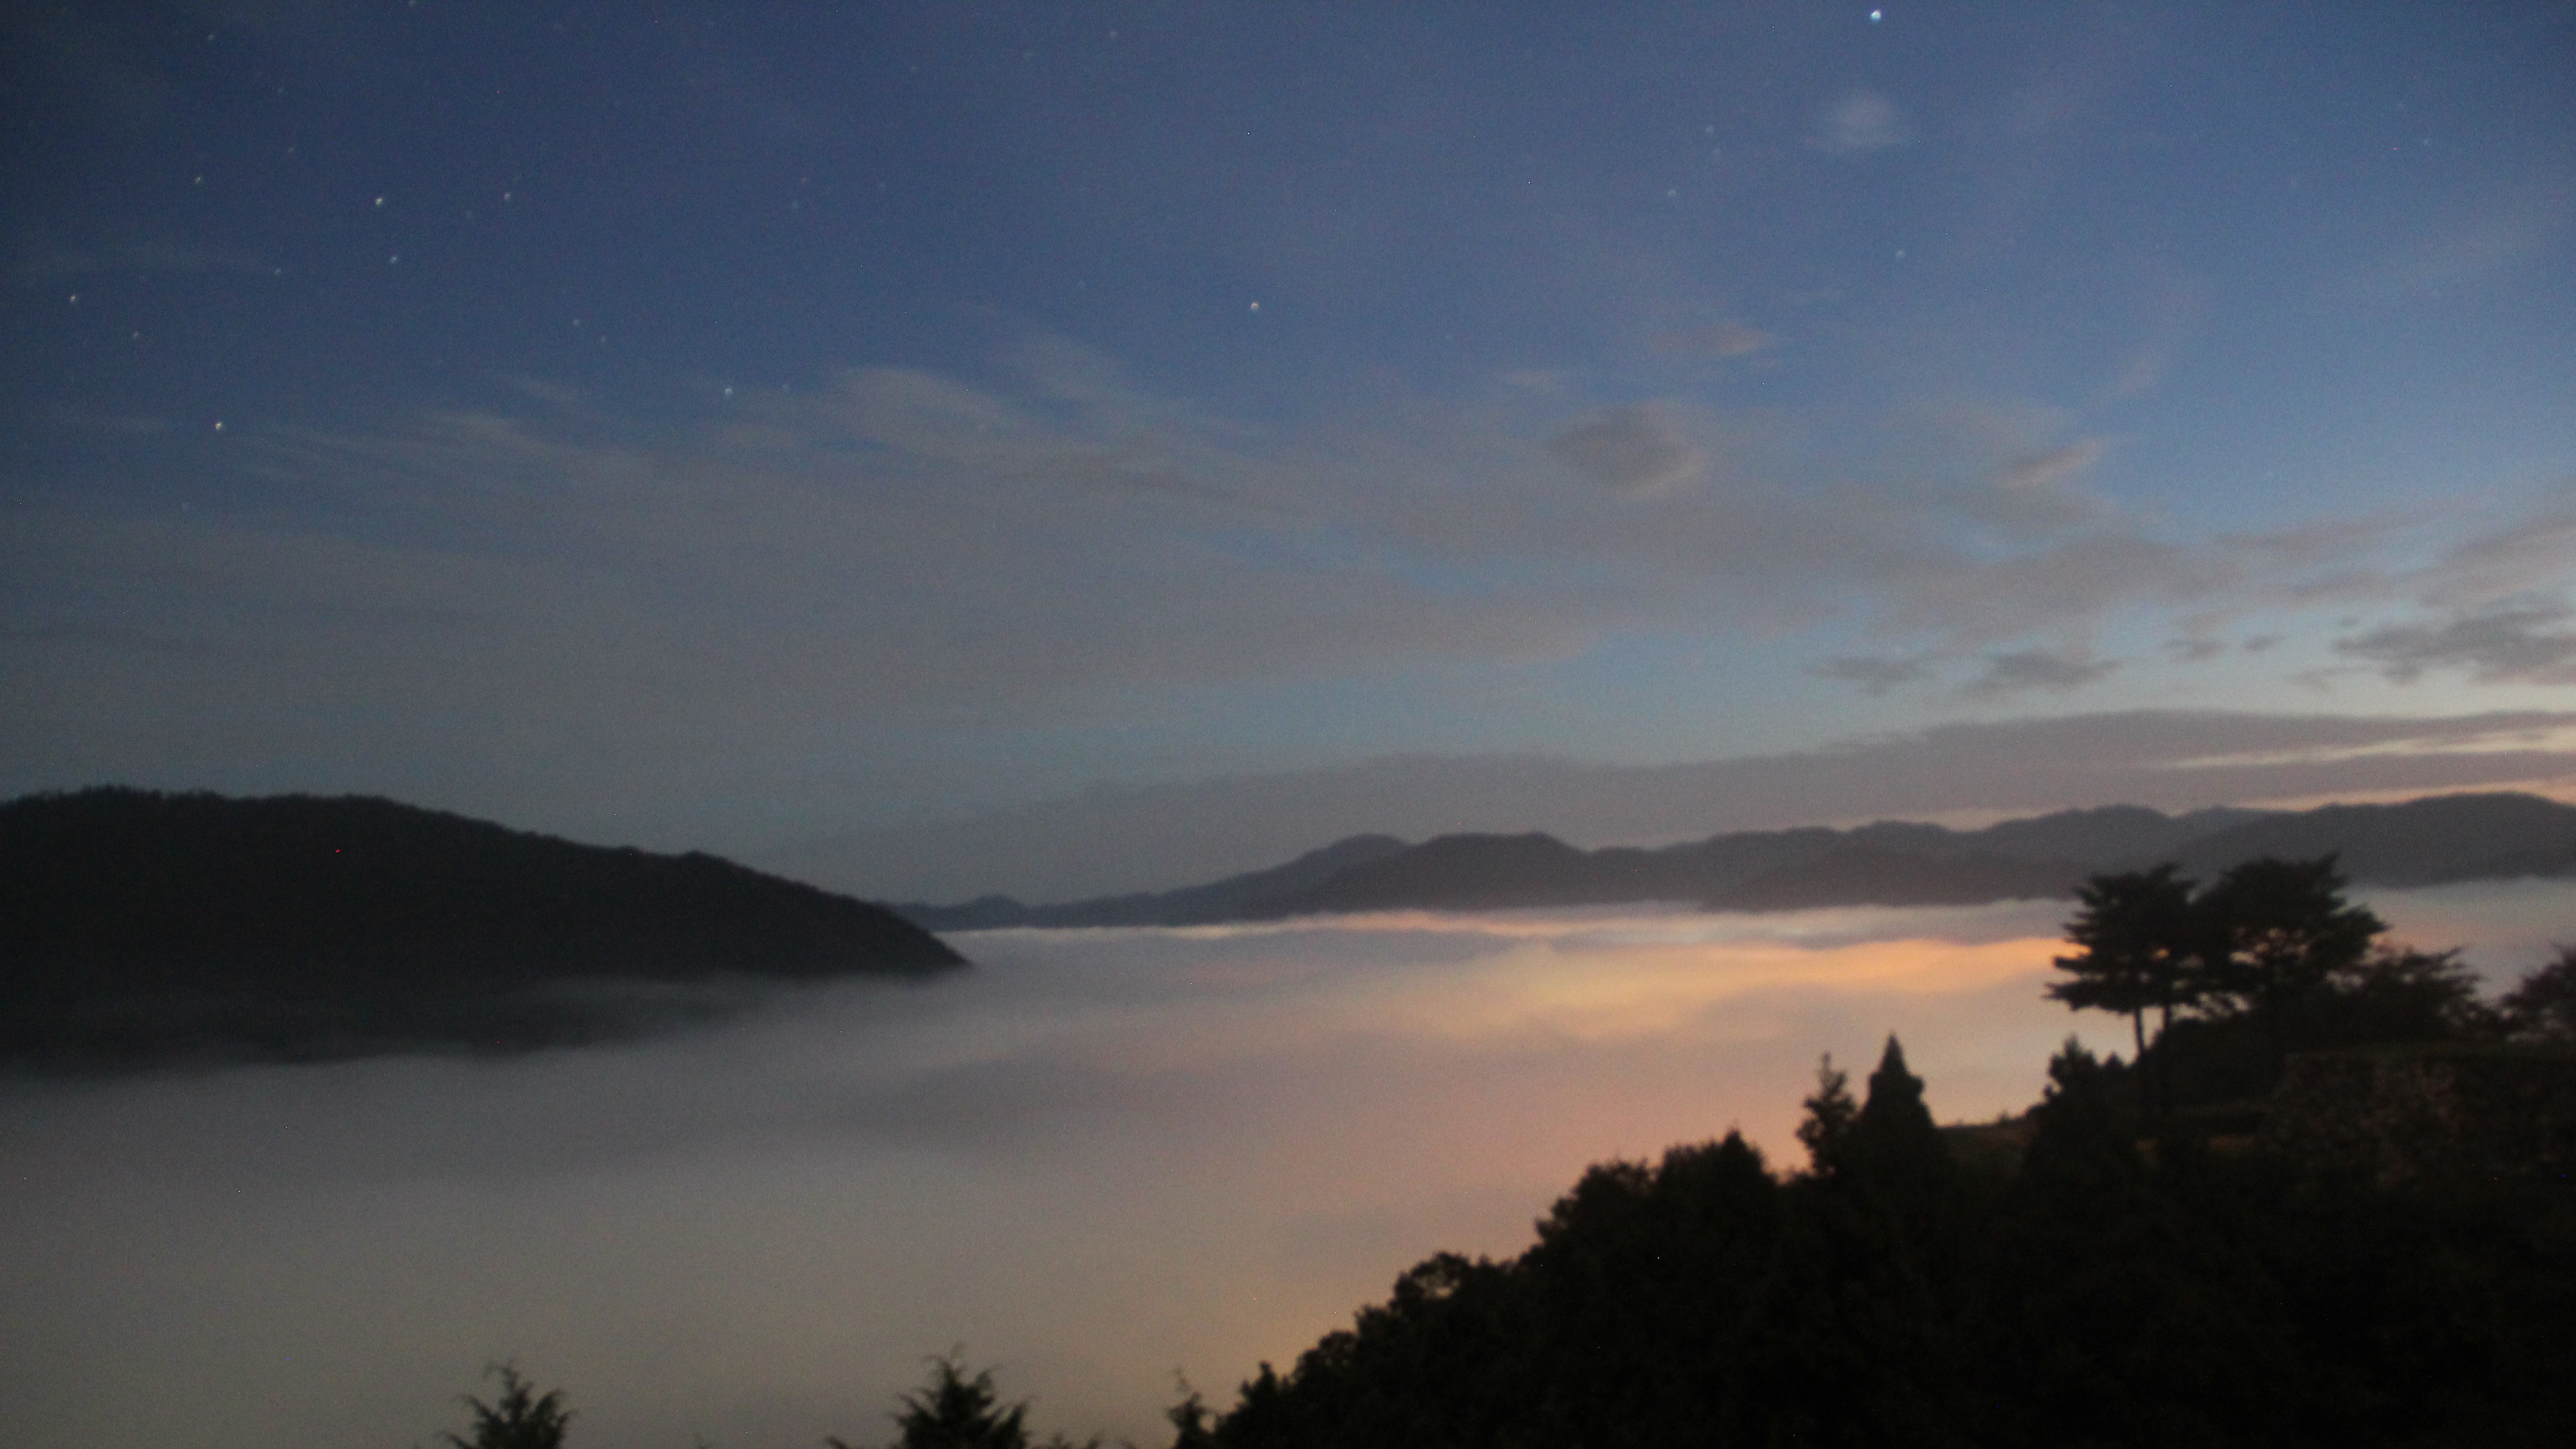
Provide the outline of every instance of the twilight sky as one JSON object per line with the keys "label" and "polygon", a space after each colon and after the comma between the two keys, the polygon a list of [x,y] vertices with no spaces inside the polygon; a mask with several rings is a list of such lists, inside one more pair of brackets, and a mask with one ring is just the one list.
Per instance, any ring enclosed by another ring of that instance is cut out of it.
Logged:
{"label": "twilight sky", "polygon": [[[833,862],[808,873],[887,894],[1168,885],[1369,828],[1545,827],[1602,837],[2136,798],[2169,805],[2576,779],[2576,13],[2559,5],[1268,6],[426,4],[0,5],[0,794],[97,782],[381,793],[587,837]],[[922,843],[1144,819],[1178,790],[1234,832],[1196,854],[1119,835],[1011,867]],[[1571,776],[1657,798],[1573,823]],[[1684,767],[1709,789],[1686,821],[1653,786]],[[2030,782],[1995,767],[2040,738]]]}

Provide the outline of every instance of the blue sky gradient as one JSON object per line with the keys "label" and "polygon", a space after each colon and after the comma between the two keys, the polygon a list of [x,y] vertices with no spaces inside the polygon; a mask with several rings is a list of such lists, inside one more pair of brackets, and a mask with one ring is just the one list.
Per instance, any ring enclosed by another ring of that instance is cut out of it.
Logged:
{"label": "blue sky gradient", "polygon": [[2576,188],[2576,19],[2564,6],[1998,5],[868,7],[423,4],[11,6],[1,56],[9,285],[0,295],[0,790],[134,783],[380,792],[591,836],[744,850],[1161,783],[1496,755],[1643,767],[1929,738],[1922,731],[2153,711],[2373,721],[2515,713],[2514,749],[2552,737],[2560,762],[2489,783],[2576,778]]}

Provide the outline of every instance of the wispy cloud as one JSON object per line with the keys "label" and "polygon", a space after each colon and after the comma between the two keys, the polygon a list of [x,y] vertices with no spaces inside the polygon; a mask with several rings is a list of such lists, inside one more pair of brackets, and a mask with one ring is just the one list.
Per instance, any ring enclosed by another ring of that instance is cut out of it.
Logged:
{"label": "wispy cloud", "polygon": [[2576,586],[2576,507],[2548,510],[2475,535],[2448,551],[2415,581],[2427,603],[2446,608],[2476,608],[2540,590]]}
{"label": "wispy cloud", "polygon": [[2576,219],[2576,179],[2564,174],[2529,178],[2474,203],[2427,218],[2427,229],[2385,265],[2385,274],[2409,288],[2436,288],[2475,282],[2535,259]]}
{"label": "wispy cloud", "polygon": [[1776,340],[1771,334],[1736,319],[1725,319],[1703,327],[1660,333],[1651,339],[1652,348],[1661,353],[1728,359],[1748,356],[1773,345]]}
{"label": "wispy cloud", "polygon": [[2576,618],[2576,610],[2556,601],[2537,601],[2488,609],[2436,621],[2384,625],[2338,641],[2337,651],[2368,661],[2392,680],[2407,684],[2435,670],[2458,669],[2480,682],[2576,685],[2576,630],[2568,627]]}
{"label": "wispy cloud", "polygon": [[1993,697],[2037,691],[2065,692],[2100,681],[2120,669],[2117,661],[2097,660],[2083,653],[2030,649],[1995,654],[1988,657],[1984,671],[1962,688],[1971,697]]}
{"label": "wispy cloud", "polygon": [[1886,96],[1867,90],[1855,90],[1838,97],[1820,113],[1808,143],[1817,150],[1842,155],[1865,154],[1904,146],[1914,139],[1914,128],[1901,108]]}
{"label": "wispy cloud", "polygon": [[16,269],[22,283],[51,283],[100,274],[123,274],[141,276],[235,275],[244,276],[267,274],[272,269],[255,253],[245,249],[208,247],[164,241],[141,242],[100,250],[53,249],[31,253],[20,260]]}
{"label": "wispy cloud", "polygon": [[2082,477],[2100,461],[2106,450],[2101,440],[2088,437],[2015,460],[1997,475],[1995,485],[2007,491],[2024,492],[2060,486]]}
{"label": "wispy cloud", "polygon": [[1549,451],[1588,478],[1615,493],[1632,497],[1653,497],[1668,493],[1693,479],[1707,465],[1707,454],[1691,444],[1663,414],[1647,406],[1626,406],[1607,410],[1559,433],[1548,442]]}
{"label": "wispy cloud", "polygon": [[1857,684],[1866,695],[1883,696],[1893,688],[1932,677],[1933,669],[1924,659],[1875,656],[1845,656],[1829,659],[1812,670],[1819,677]]}

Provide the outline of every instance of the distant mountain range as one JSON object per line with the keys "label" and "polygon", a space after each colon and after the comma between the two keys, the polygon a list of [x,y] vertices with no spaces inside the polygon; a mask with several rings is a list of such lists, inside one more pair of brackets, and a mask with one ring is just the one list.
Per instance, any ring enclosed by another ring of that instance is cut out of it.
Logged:
{"label": "distant mountain range", "polygon": [[615,1037],[728,1009],[751,983],[857,975],[919,977],[964,965],[964,959],[923,929],[883,908],[697,853],[676,856],[588,846],[372,797],[244,799],[105,788],[23,798],[0,806],[0,1064],[77,1068],[188,1060],[333,1058],[402,1050],[504,1050]]}
{"label": "distant mountain range", "polygon": [[1034,906],[994,895],[954,905],[898,904],[892,908],[928,930],[1177,925],[1400,909],[1469,910],[1681,901],[1719,910],[1773,910],[1846,905],[1932,905],[2066,896],[2089,875],[2173,861],[2200,878],[2256,857],[2312,858],[2335,851],[2355,882],[2400,887],[2471,879],[2576,876],[2576,808],[2526,794],[2459,794],[2388,805],[2333,805],[2298,813],[2219,807],[2172,816],[2136,805],[2070,810],[1963,831],[1925,823],[1883,822],[1844,831],[1822,827],[1729,833],[1665,847],[1584,850],[1544,834],[1459,834],[1412,844],[1384,835],[1355,835],[1274,868],[1171,891]]}

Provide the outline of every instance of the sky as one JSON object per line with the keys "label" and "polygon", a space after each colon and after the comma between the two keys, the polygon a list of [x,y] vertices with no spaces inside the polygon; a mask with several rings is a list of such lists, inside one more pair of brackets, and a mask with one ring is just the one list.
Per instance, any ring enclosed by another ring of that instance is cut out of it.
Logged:
{"label": "sky", "polygon": [[[98,784],[382,794],[588,839],[727,851],[882,895],[1145,888],[1263,864],[1357,829],[1548,828],[1600,842],[1901,813],[1971,815],[2127,798],[2171,806],[2576,781],[2576,14],[2563,5],[477,5],[432,3],[0,5],[0,794]],[[1627,790],[1624,814],[1564,785],[1575,777]]]}
{"label": "sky", "polygon": [[[1805,1165],[1793,1133],[1823,1053],[1864,1077],[1893,1030],[1941,1120],[1981,1121],[2028,1105],[2070,1030],[2102,1049],[2126,1046],[2128,1023],[2045,1000],[2065,903],[1733,915],[1681,910],[1350,917],[1244,927],[967,934],[978,969],[926,989],[852,983],[804,989],[726,1027],[643,1043],[480,1061],[405,1059],[11,1087],[0,1105],[0,1441],[35,1449],[312,1449],[433,1443],[495,1357],[570,1395],[574,1445],[811,1449],[826,1435],[883,1443],[895,1394],[919,1383],[923,1357],[958,1345],[1012,1397],[1033,1396],[1035,1430],[1164,1444],[1176,1369],[1219,1405],[1266,1359],[1283,1367],[1434,1251],[1512,1255],[1587,1164],[1742,1130],[1779,1170]],[[2366,894],[2400,941],[2454,947],[2497,984],[2538,965],[2567,921],[2564,883],[2520,880]]]}

